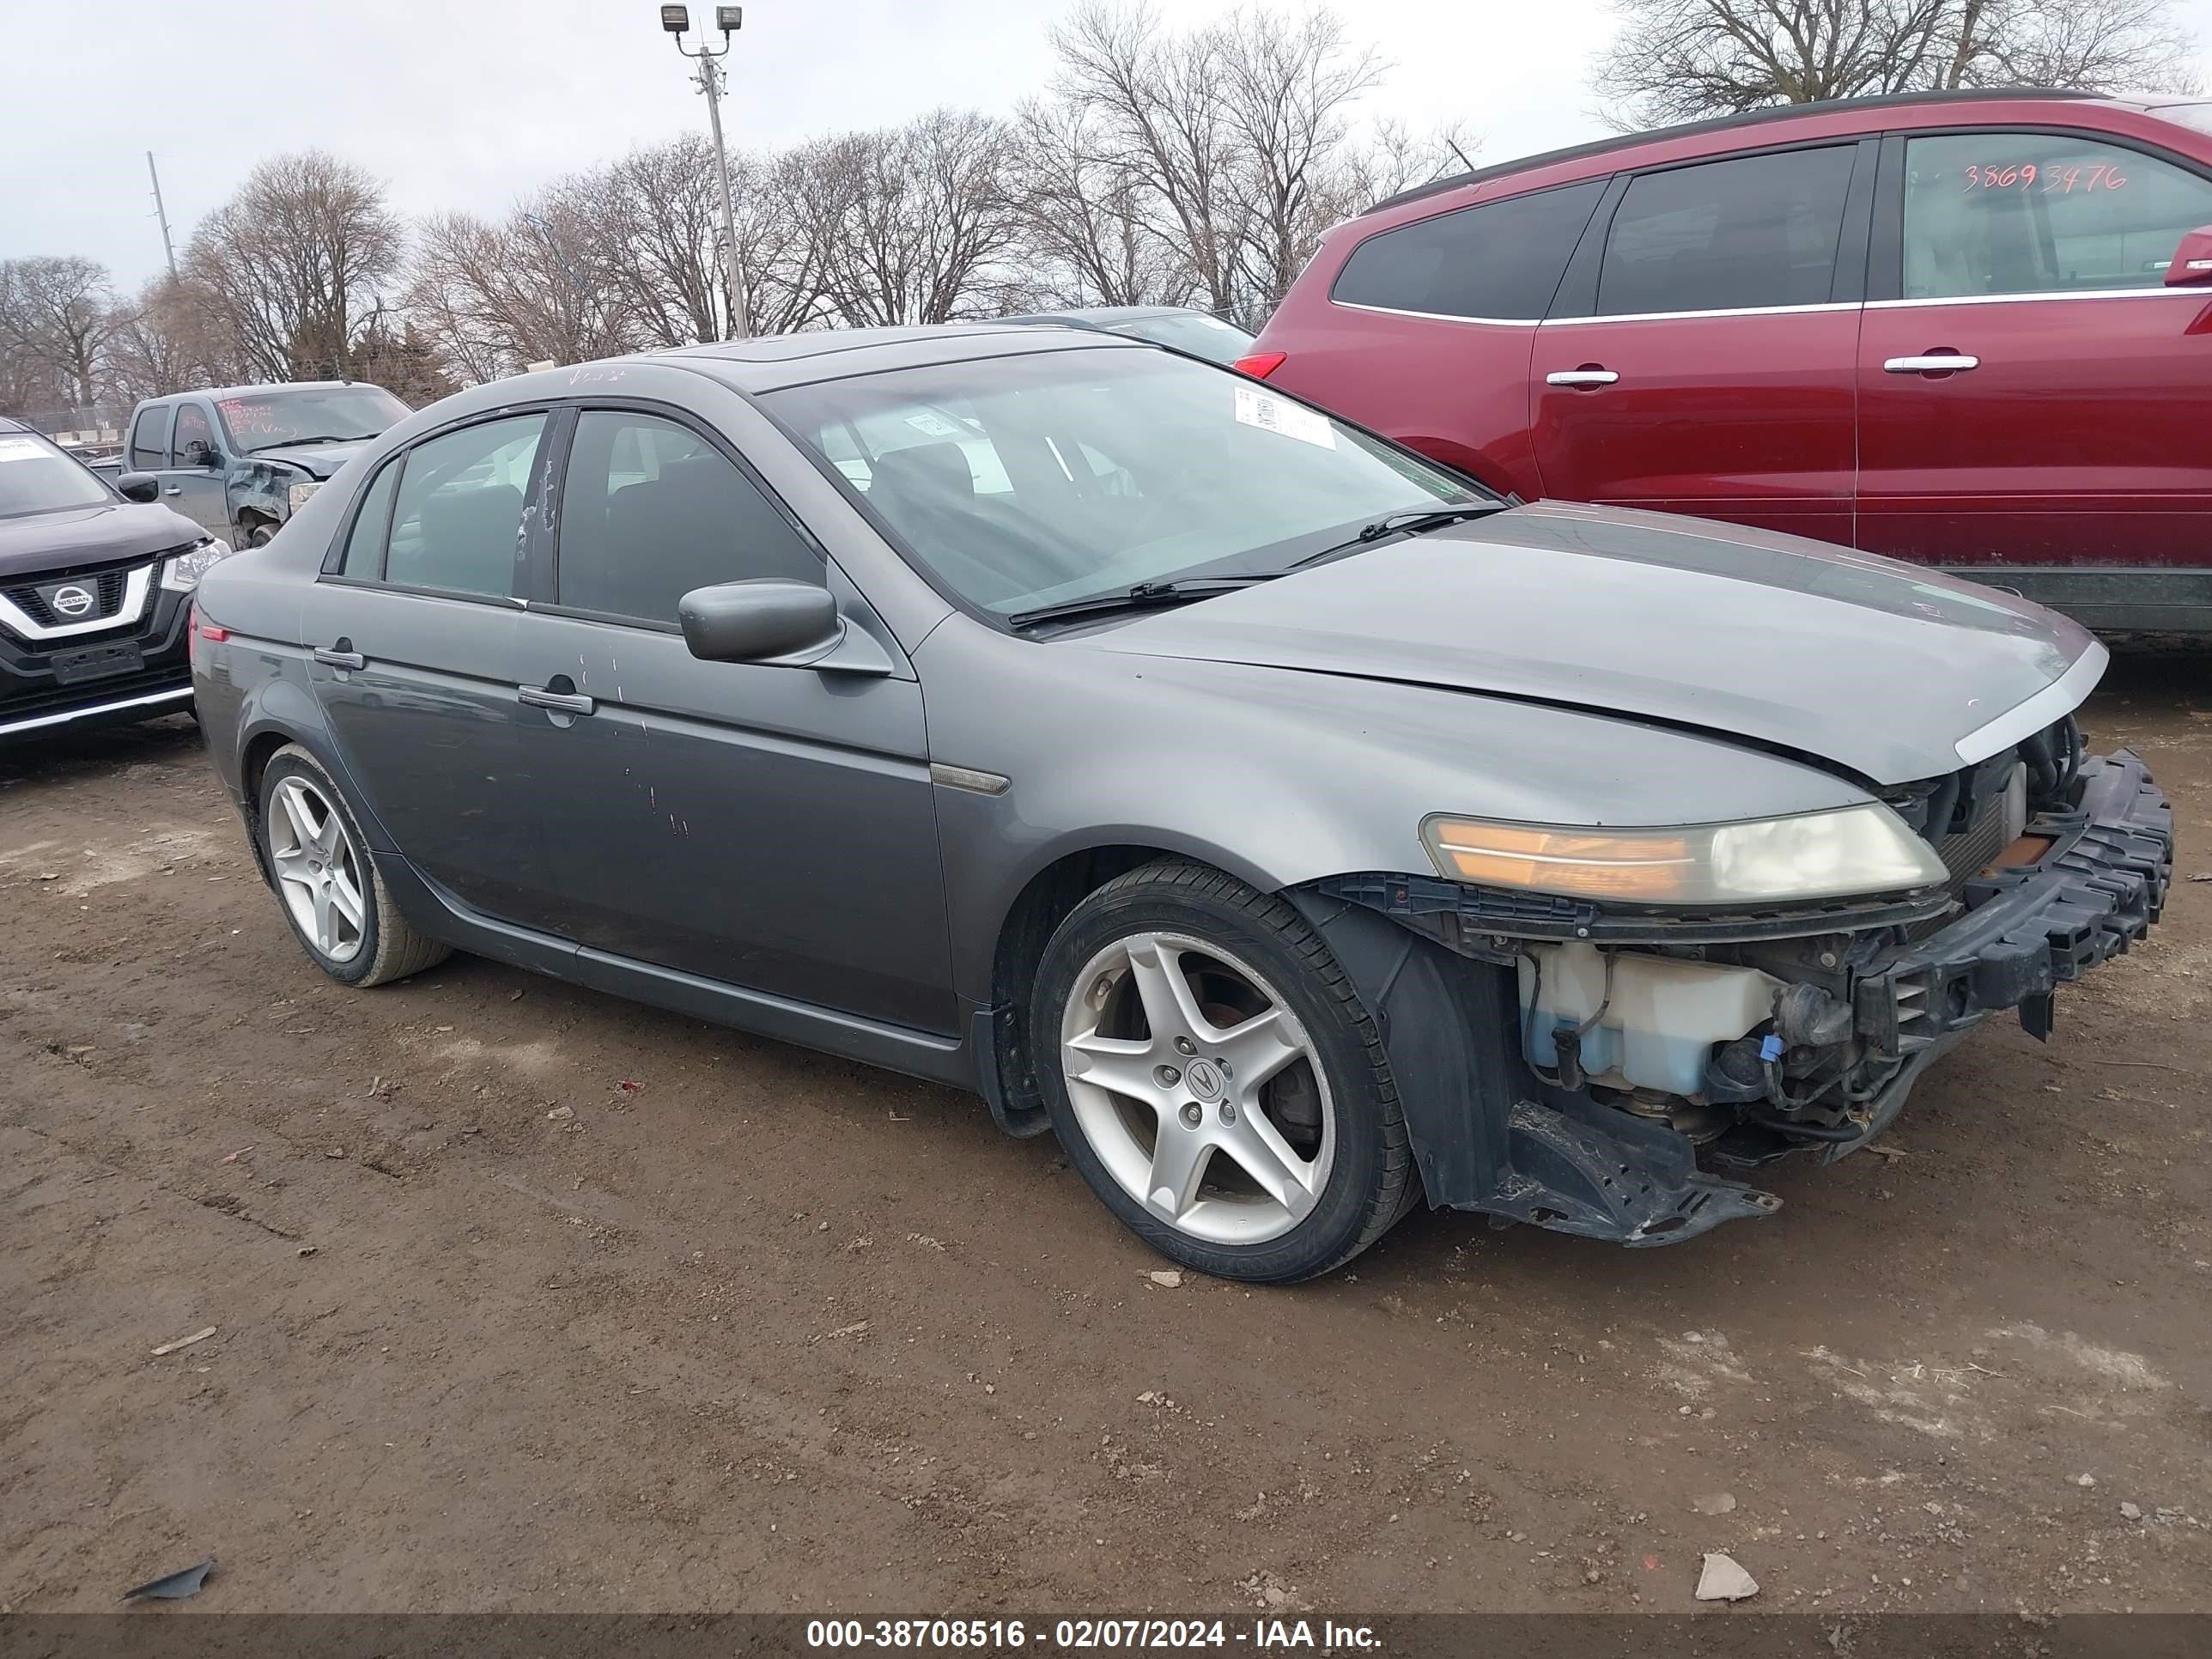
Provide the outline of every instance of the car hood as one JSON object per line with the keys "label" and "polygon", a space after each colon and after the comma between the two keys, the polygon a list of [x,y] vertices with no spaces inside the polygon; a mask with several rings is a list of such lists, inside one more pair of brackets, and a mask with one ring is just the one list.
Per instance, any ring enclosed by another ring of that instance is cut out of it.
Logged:
{"label": "car hood", "polygon": [[158,505],[112,502],[55,512],[0,518],[0,579],[17,579],[70,567],[146,556],[195,542],[204,533],[198,524]]}
{"label": "car hood", "polygon": [[[1625,716],[1729,737],[1840,767],[1881,785],[1938,776],[2007,746],[2076,707],[2102,671],[2106,653],[2080,625],[2023,599],[1895,562],[1795,538],[1653,513],[1539,502],[1373,549],[1194,605],[1149,614],[1087,636],[1090,646],[1111,652],[1267,665],[1476,692]],[[1531,756],[1533,765],[1588,765],[1596,756]]]}
{"label": "car hood", "polygon": [[276,446],[257,451],[246,459],[252,460],[283,462],[305,470],[319,480],[327,480],[348,461],[374,441],[371,439],[331,443]]}

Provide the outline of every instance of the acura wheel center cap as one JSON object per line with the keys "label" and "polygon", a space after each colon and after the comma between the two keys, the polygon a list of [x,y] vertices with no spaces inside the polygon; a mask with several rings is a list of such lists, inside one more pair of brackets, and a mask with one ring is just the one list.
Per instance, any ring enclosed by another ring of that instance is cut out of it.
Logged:
{"label": "acura wheel center cap", "polygon": [[1222,1098],[1226,1091],[1226,1081],[1219,1067],[1210,1060],[1193,1059],[1184,1069],[1183,1080],[1189,1091],[1200,1100],[1214,1101]]}

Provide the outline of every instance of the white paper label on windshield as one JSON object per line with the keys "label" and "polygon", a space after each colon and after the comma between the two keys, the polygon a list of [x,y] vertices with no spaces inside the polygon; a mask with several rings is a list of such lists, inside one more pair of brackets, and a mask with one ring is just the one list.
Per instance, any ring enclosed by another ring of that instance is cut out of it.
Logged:
{"label": "white paper label on windshield", "polygon": [[0,436],[0,462],[41,459],[47,453],[42,445],[32,439],[20,436]]}
{"label": "white paper label on windshield", "polygon": [[1325,416],[1253,387],[1236,387],[1235,418],[1238,422],[1327,449],[1335,448],[1333,426]]}
{"label": "white paper label on windshield", "polygon": [[968,435],[958,425],[943,415],[926,410],[905,416],[905,423],[927,436],[939,439],[957,439]]}

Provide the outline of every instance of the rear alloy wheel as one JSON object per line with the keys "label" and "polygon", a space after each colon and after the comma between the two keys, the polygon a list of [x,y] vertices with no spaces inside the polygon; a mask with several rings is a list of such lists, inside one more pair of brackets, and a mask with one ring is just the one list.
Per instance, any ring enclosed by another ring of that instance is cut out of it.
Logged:
{"label": "rear alloy wheel", "polygon": [[394,907],[357,826],[329,776],[304,748],[289,744],[273,756],[262,777],[258,828],[264,859],[281,906],[296,936],[324,971],[342,983],[365,988],[405,977],[442,961],[449,949],[417,933]]}
{"label": "rear alloy wheel", "polygon": [[1202,866],[1146,866],[1090,896],[1054,935],[1041,968],[1030,1030],[1054,1123],[1073,1160],[1106,1205],[1162,1253],[1199,1271],[1261,1282],[1303,1279],[1338,1266],[1382,1236],[1417,1190],[1395,1095],[1371,1020],[1322,942],[1291,906]]}

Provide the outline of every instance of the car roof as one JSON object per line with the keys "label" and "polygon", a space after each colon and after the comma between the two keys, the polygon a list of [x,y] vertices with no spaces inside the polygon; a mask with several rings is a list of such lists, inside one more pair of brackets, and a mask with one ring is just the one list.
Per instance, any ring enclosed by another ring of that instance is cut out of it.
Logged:
{"label": "car roof", "polygon": [[214,388],[189,388],[184,391],[143,400],[146,404],[158,404],[185,397],[202,397],[222,399],[300,391],[331,389],[353,386],[374,386],[372,382],[359,380],[325,380],[257,384]]}
{"label": "car roof", "polygon": [[899,368],[1065,349],[1158,350],[1143,341],[1073,327],[1060,329],[1017,323],[993,323],[823,330],[644,352],[625,361],[665,362],[707,372],[744,391],[751,392]]}
{"label": "car roof", "polygon": [[1864,111],[1874,112],[1922,106],[1942,107],[1971,103],[2034,100],[2141,108],[2153,107],[2144,101],[2068,88],[2013,87],[1892,94],[1769,106],[1734,114],[1632,133],[1527,156],[1443,178],[1397,193],[1370,206],[1362,217],[1437,195],[1564,163],[1607,155],[1680,139]]}

